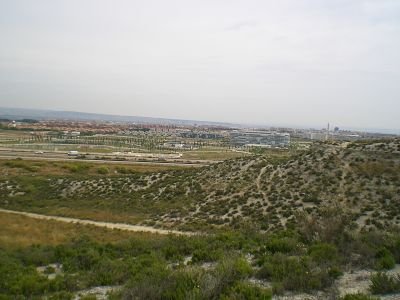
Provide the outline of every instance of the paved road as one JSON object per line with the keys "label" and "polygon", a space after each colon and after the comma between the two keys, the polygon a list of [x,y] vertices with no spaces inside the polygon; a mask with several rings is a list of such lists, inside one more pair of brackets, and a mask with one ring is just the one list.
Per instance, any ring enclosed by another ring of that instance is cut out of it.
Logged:
{"label": "paved road", "polygon": [[195,233],[172,230],[159,229],[152,227],[148,226],[132,225],[120,223],[103,222],[65,217],[52,216],[33,213],[18,211],[8,210],[4,209],[0,209],[0,212],[13,214],[20,215],[42,220],[51,220],[63,222],[68,223],[72,223],[86,225],[90,225],[112,229],[116,229],[129,231],[136,232],[143,232],[161,234],[165,235],[169,234],[180,235],[184,235],[189,236],[197,234]]}

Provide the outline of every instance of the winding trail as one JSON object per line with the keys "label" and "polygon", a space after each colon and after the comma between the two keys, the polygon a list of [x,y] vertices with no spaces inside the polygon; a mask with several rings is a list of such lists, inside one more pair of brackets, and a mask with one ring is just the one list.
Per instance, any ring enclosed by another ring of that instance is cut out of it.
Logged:
{"label": "winding trail", "polygon": [[261,188],[261,180],[264,173],[265,173],[268,166],[269,165],[265,166],[261,169],[259,174],[256,180],[256,182],[257,190],[262,193],[263,197],[264,200],[268,199],[267,198],[265,191]]}
{"label": "winding trail", "polygon": [[148,226],[132,225],[121,223],[116,223],[96,221],[66,217],[52,216],[39,214],[20,211],[8,210],[4,209],[0,209],[0,212],[13,214],[25,216],[36,219],[45,220],[53,220],[67,223],[71,223],[85,225],[89,225],[111,229],[116,229],[129,231],[136,232],[143,232],[159,234],[168,235],[168,234],[179,235],[191,236],[196,235],[196,233],[173,230],[160,229]]}

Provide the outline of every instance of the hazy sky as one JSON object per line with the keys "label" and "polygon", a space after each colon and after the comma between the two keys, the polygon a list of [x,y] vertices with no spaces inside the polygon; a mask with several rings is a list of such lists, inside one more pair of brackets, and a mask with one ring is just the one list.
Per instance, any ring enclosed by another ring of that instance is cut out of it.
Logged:
{"label": "hazy sky", "polygon": [[400,0],[246,0],[242,1],[228,0],[158,0],[127,1],[105,0],[30,0],[0,0],[0,106],[80,111],[132,115],[283,125],[324,126],[328,121],[339,126],[400,129]]}

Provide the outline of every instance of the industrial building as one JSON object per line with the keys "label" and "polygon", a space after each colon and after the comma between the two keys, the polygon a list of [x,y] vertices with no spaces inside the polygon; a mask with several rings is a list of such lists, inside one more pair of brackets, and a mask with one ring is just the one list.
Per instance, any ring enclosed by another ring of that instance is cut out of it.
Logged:
{"label": "industrial building", "polygon": [[235,131],[230,134],[231,143],[236,146],[248,146],[281,147],[288,147],[290,143],[290,133],[283,133],[267,131]]}

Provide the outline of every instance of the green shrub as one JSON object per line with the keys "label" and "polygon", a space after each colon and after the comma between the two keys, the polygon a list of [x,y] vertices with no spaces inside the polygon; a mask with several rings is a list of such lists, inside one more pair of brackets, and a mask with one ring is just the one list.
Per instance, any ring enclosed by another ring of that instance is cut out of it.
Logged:
{"label": "green shrub", "polygon": [[90,165],[81,163],[72,163],[64,165],[61,167],[73,173],[83,173],[87,171],[90,167]]}
{"label": "green shrub", "polygon": [[201,272],[197,270],[189,270],[187,271],[180,271],[172,274],[167,278],[167,282],[168,286],[162,295],[164,299],[198,299],[201,293],[199,284]]}
{"label": "green shrub", "polygon": [[85,295],[87,296],[83,296],[79,299],[84,300],[95,300],[97,299],[96,295]]}
{"label": "green shrub", "polygon": [[309,252],[310,257],[315,261],[320,264],[324,264],[337,261],[338,259],[338,251],[335,245],[324,243],[320,243],[314,245],[310,247]]}
{"label": "green shrub", "polygon": [[123,294],[123,298],[146,299],[219,299],[222,294],[229,293],[229,289],[237,282],[247,277],[251,269],[243,259],[239,258],[228,258],[219,263],[216,269],[208,270],[207,271],[200,268],[190,268],[174,270],[165,268],[158,271],[153,268],[148,270],[151,272],[140,276],[131,282]]}
{"label": "green shrub", "polygon": [[371,280],[370,289],[373,294],[382,294],[395,293],[400,292],[400,276],[399,274],[395,275],[392,275],[392,276],[382,272],[378,272],[378,273],[372,275],[370,279]]}
{"label": "green shrub", "polygon": [[165,269],[160,272],[152,272],[140,277],[140,278],[129,283],[127,288],[123,292],[122,298],[127,299],[200,299],[202,298],[200,294],[199,283],[202,277],[202,272],[199,270],[182,270],[174,271]]}
{"label": "green shrub", "polygon": [[11,168],[16,168],[23,169],[30,172],[36,172],[41,168],[38,166],[33,166],[19,158],[20,159],[16,158],[18,159],[7,161],[4,164],[4,165]]}
{"label": "green shrub", "polygon": [[55,261],[54,254],[54,248],[48,246],[32,245],[32,246],[23,249],[19,249],[19,250],[14,252],[15,256],[23,262],[24,264],[29,265],[48,265],[51,263]]}
{"label": "green shrub", "polygon": [[281,282],[273,282],[272,284],[272,288],[273,294],[277,295],[281,295],[284,294],[285,290],[284,284]]}
{"label": "green shrub", "polygon": [[218,272],[225,273],[229,273],[224,275],[229,275],[233,277],[238,279],[242,279],[247,277],[252,274],[252,269],[248,262],[244,258],[241,257],[237,258],[232,258],[223,260],[217,267],[216,269]]}
{"label": "green shrub", "polygon": [[17,296],[24,296],[30,299],[32,296],[41,294],[47,290],[49,284],[48,280],[44,277],[39,275],[34,268],[30,267],[23,266],[20,262],[15,259],[11,257],[6,253],[0,250],[0,293]]}
{"label": "green shrub", "polygon": [[330,268],[316,265],[309,256],[300,256],[296,257],[284,255],[280,253],[276,253],[276,254],[267,258],[257,274],[258,277],[264,279],[271,280],[275,283],[281,283],[283,288],[283,289],[297,291],[307,291],[321,289],[330,286],[336,277],[338,272],[330,272]]}
{"label": "green shrub", "polygon": [[51,266],[47,266],[44,271],[45,274],[52,274],[56,272],[55,268]]}
{"label": "green shrub", "polygon": [[340,298],[340,300],[379,300],[378,298],[371,296],[360,293],[356,293],[358,294],[348,294],[343,297]]}
{"label": "green shrub", "polygon": [[96,265],[92,269],[88,277],[88,281],[91,286],[99,285],[97,286],[112,285],[118,283],[122,283],[129,278],[129,272],[127,263],[123,261],[110,259],[109,257],[105,257],[98,261]]}
{"label": "green shrub", "polygon": [[129,172],[129,170],[125,167],[120,166],[116,167],[117,172],[121,174],[128,174]]}
{"label": "green shrub", "polygon": [[272,298],[272,291],[268,289],[264,289],[254,285],[247,283],[242,282],[238,282],[225,293],[221,296],[220,300],[245,300],[243,299],[250,300],[268,300]]}
{"label": "green shrub", "polygon": [[339,267],[340,266],[331,266],[328,270],[328,274],[331,278],[336,279],[341,276],[343,275],[343,273]]}
{"label": "green shrub", "polygon": [[104,175],[109,173],[109,169],[107,167],[103,166],[102,166],[97,169],[97,173],[100,174]]}
{"label": "green shrub", "polygon": [[224,259],[218,264],[216,268],[208,273],[203,274],[200,284],[200,289],[202,293],[202,299],[217,299],[223,294],[227,292],[229,288],[236,283],[248,277],[252,273],[252,269],[245,259],[238,257],[229,257]]}
{"label": "green shrub", "polygon": [[382,248],[378,250],[376,254],[375,269],[380,270],[388,269],[392,269],[395,265],[396,262],[391,252],[385,248]]}
{"label": "green shrub", "polygon": [[396,262],[400,264],[400,236],[399,234],[392,240],[394,240],[392,248],[392,252],[395,258]]}
{"label": "green shrub", "polygon": [[290,253],[294,252],[297,248],[297,244],[298,244],[296,240],[292,238],[272,238],[266,242],[265,247],[264,245],[265,250],[270,252],[273,253],[279,252],[284,253]]}
{"label": "green shrub", "polygon": [[52,300],[69,300],[73,299],[73,294],[69,292],[63,291],[59,292],[57,292],[48,296],[47,299]]}
{"label": "green shrub", "polygon": [[210,262],[215,261],[224,256],[222,249],[210,249],[205,248],[201,249],[197,249],[193,251],[192,257],[192,261],[193,263],[204,262]]}

